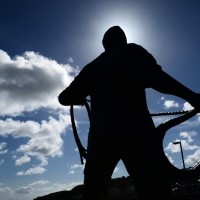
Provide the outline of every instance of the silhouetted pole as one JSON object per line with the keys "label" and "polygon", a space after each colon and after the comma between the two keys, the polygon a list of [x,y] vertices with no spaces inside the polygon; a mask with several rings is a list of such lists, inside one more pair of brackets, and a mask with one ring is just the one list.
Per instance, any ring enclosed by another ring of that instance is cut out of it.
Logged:
{"label": "silhouetted pole", "polygon": [[181,155],[182,157],[183,169],[185,169],[185,165],[184,161],[183,152],[181,141],[177,141],[179,142],[173,142],[173,144],[180,144]]}

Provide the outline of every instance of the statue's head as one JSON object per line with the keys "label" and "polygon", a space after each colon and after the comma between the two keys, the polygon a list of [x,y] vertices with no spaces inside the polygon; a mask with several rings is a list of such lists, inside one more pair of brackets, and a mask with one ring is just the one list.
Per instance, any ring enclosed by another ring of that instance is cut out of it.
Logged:
{"label": "statue's head", "polygon": [[105,50],[107,50],[112,49],[116,47],[126,45],[127,43],[127,39],[125,34],[123,30],[118,26],[114,26],[110,28],[105,32],[102,42]]}

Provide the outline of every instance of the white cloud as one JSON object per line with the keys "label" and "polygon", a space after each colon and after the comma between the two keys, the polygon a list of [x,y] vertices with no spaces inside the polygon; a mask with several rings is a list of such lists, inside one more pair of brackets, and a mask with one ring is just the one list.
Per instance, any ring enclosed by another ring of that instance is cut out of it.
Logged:
{"label": "white cloud", "polygon": [[[45,185],[47,184],[42,185],[38,185],[41,187],[34,187],[37,185],[30,185],[33,186],[33,191],[37,196],[41,196],[45,195],[49,193],[52,193],[60,191],[66,191],[66,190],[68,191],[72,189],[73,188],[78,185],[82,185],[84,183],[82,182],[71,182],[73,183],[64,184],[56,183]],[[28,187],[27,185],[26,187]]]}
{"label": "white cloud", "polygon": [[[200,155],[200,146],[196,145],[197,144],[193,142],[195,141],[194,137],[197,137],[197,132],[195,131],[181,131],[179,135],[179,136],[184,139],[177,139],[173,142],[181,142],[181,145],[184,152],[188,151],[187,152],[187,156],[185,159],[185,164],[187,164],[187,166],[193,166],[199,161]],[[171,141],[165,149],[167,151],[169,151],[173,153],[178,153],[181,151],[180,144],[173,144]],[[189,151],[190,152],[192,152],[191,155],[188,156]]]}
{"label": "white cloud", "polygon": [[4,184],[0,184],[0,193],[1,197],[5,197],[2,199],[33,199],[39,196],[43,196],[47,194],[56,192],[61,191],[68,190],[68,191],[78,185],[82,185],[84,183],[82,182],[74,182],[66,184],[55,183],[49,184],[51,183],[47,180],[40,180],[21,187],[17,188],[15,192],[18,195],[13,198],[14,190],[11,188],[4,186]]}
{"label": "white cloud", "polygon": [[67,173],[70,174],[75,174],[75,171],[73,170],[71,170]]}
{"label": "white cloud", "polygon": [[3,142],[1,142],[0,145],[0,155],[7,153],[8,150],[7,149],[3,149],[6,147],[7,143]]}
{"label": "white cloud", "polygon": [[45,185],[49,183],[49,181],[47,180],[39,180],[41,181],[37,181],[29,184],[31,186],[41,185]]}
{"label": "white cloud", "polygon": [[187,156],[186,160],[185,158],[185,163],[189,166],[193,166],[199,162],[200,158],[200,149],[198,149],[198,151],[197,149],[193,155]]}
{"label": "white cloud", "polygon": [[66,185],[65,184],[65,188],[68,190],[72,190],[71,189],[78,185],[82,185],[84,183],[82,182],[74,182],[70,183]]}
{"label": "white cloud", "polygon": [[116,166],[113,172],[114,173],[118,173],[122,170],[119,169],[121,168]]}
{"label": "white cloud", "polygon": [[[176,142],[181,142],[181,145],[184,150],[195,150],[200,149],[200,147],[198,145],[194,145],[192,144],[195,140],[192,138],[194,137],[198,136],[197,135],[196,131],[181,131],[179,135],[179,136],[184,139],[177,139],[173,141]],[[165,149],[166,150],[168,150],[174,153],[179,152],[180,152],[180,145],[178,144],[173,144],[171,141]]]}
{"label": "white cloud", "polygon": [[67,167],[71,169],[69,170],[68,174],[72,174],[71,175],[76,173],[77,172],[81,171],[81,173],[84,168],[85,164],[85,162],[82,166],[82,164],[73,164]]}
{"label": "white cloud", "polygon": [[180,136],[186,139],[188,143],[189,142],[190,143],[194,141],[194,139],[192,137],[197,135],[196,131],[192,131],[188,132],[186,131],[182,131],[184,132],[180,132]]}
{"label": "white cloud", "polygon": [[[13,157],[15,161],[15,165],[20,166],[31,161],[31,157],[34,157],[40,161],[40,165],[34,165],[25,171],[19,171],[16,175],[25,175],[36,174],[45,172],[45,167],[48,163],[48,157],[62,156],[63,152],[63,140],[61,136],[67,126],[72,124],[69,115],[69,110],[59,104],[57,97],[62,90],[73,80],[74,76],[77,72],[77,67],[76,69],[67,64],[59,64],[54,60],[45,57],[36,52],[26,52],[22,55],[18,55],[12,58],[4,51],[0,50],[0,116],[5,117],[0,120],[0,136],[5,138],[9,136],[14,139],[17,138],[26,138],[13,152]],[[38,111],[41,108],[51,109],[56,118],[50,116],[39,122],[37,122],[24,117],[25,121],[15,120],[11,117],[22,115],[26,112]],[[8,151],[6,148],[7,143],[1,141],[0,146],[0,154],[4,154]],[[61,114],[62,108],[66,115]],[[1,165],[3,164],[4,160],[1,160]],[[69,61],[73,62],[72,57]]]}
{"label": "white cloud", "polygon": [[[200,147],[196,145],[192,145],[188,142],[185,140],[174,140],[177,141],[181,141],[182,148],[185,150],[196,150],[200,148]],[[165,150],[169,150],[171,152],[175,153],[180,152],[180,145],[176,144],[174,144],[170,142],[166,148],[165,149]]]}
{"label": "white cloud", "polygon": [[75,165],[71,165],[71,169],[84,169],[84,165],[78,164],[73,164]]}
{"label": "white cloud", "polygon": [[26,155],[19,157],[21,158],[16,159],[15,164],[15,165],[19,166],[29,162],[31,161],[31,158],[25,154]]}
{"label": "white cloud", "polygon": [[26,171],[21,171],[17,172],[18,177],[19,176],[26,175],[41,174],[45,172],[47,170],[45,168],[38,166],[31,168]]}
{"label": "white cloud", "polygon": [[186,101],[183,105],[183,110],[191,110],[195,107],[193,107],[187,102]]}
{"label": "white cloud", "polygon": [[174,161],[170,155],[169,157],[169,154],[165,152],[165,156],[166,156],[170,163],[174,164]]}
{"label": "white cloud", "polygon": [[165,105],[163,106],[167,109],[180,107],[178,106],[180,105],[176,102],[172,100],[165,100],[163,105]]}
{"label": "white cloud", "polygon": [[[4,121],[0,119],[0,136],[4,137],[8,136],[12,136],[13,138],[17,138],[26,137],[28,140],[26,144],[21,144],[16,150],[17,154],[27,155],[24,157],[18,159],[16,156],[16,165],[20,165],[24,163],[29,162],[30,159],[27,157],[33,156],[40,160],[43,166],[47,164],[47,159],[45,158],[49,156],[53,157],[57,156],[61,156],[62,154],[63,138],[62,140],[61,135],[65,129],[71,122],[69,116],[60,115],[58,120],[50,116],[48,121],[44,120],[40,123],[33,121],[27,121],[23,122],[14,120],[10,118]],[[5,143],[1,143],[2,148],[5,147]]]}
{"label": "white cloud", "polygon": [[52,60],[34,52],[26,52],[22,55],[12,58],[4,51],[0,50],[0,111],[0,115],[4,116],[5,115],[15,116],[20,114],[26,111],[32,111],[38,109],[42,107],[49,108],[56,108],[60,107],[58,102],[57,97],[62,90],[71,82],[73,78],[72,74],[74,69],[69,65],[65,64],[59,64],[54,60]]}
{"label": "white cloud", "polygon": [[[16,143],[15,148],[12,152],[15,165],[20,166],[26,163],[30,163],[33,157],[39,160],[40,164],[31,163],[31,167],[24,170],[19,170],[15,175],[20,176],[39,174],[42,174],[47,171],[45,167],[48,163],[48,157],[62,156],[63,152],[63,140],[61,136],[64,133],[67,126],[71,125],[71,121],[69,115],[69,110],[59,104],[57,97],[62,90],[73,80],[74,76],[78,71],[78,68],[74,68],[67,64],[59,64],[54,60],[45,57],[37,53],[31,52],[26,52],[22,55],[12,58],[5,52],[0,49],[0,114],[1,118],[0,123],[0,137],[5,138],[9,137],[10,138],[7,143],[3,142],[0,143],[0,153],[2,154],[7,152],[6,148],[11,140],[23,138],[23,144]],[[65,189],[71,189],[75,186],[81,184],[82,182],[71,183],[67,185],[63,184],[51,184],[51,187],[46,187],[49,182],[50,181],[40,180],[18,188],[16,191],[20,199],[20,195],[38,195],[43,193],[58,191]],[[11,117],[22,116],[28,112],[28,114],[33,114],[42,108],[43,108],[53,111],[52,115],[56,117],[50,116],[41,121],[28,120],[24,115],[24,122]],[[11,188],[0,186],[0,192],[8,193],[14,191],[10,189]],[[84,166],[74,165],[75,170],[82,170]],[[0,166],[4,163],[4,159],[0,159]],[[73,63],[73,59],[71,57],[69,62]],[[61,113],[65,112],[65,116]]]}
{"label": "white cloud", "polygon": [[48,121],[43,121],[40,125],[39,130],[34,134],[29,141],[25,144],[20,145],[18,149],[16,150],[19,152],[24,152],[28,155],[39,157],[44,156],[53,156],[51,157],[57,156],[61,156],[62,154],[62,149],[63,141],[60,135],[64,130],[66,126],[69,122],[67,124],[67,120],[63,115],[59,120],[59,121],[55,119],[50,117]]}
{"label": "white cloud", "polygon": [[[20,132],[23,137],[25,137],[25,136],[30,138],[26,144],[21,144],[16,151],[18,155],[19,154],[21,153],[27,155],[16,160],[15,164],[20,165],[30,161],[30,156],[36,157],[41,163],[37,166],[29,169],[26,171],[21,171],[16,174],[19,175],[28,175],[44,173],[46,171],[44,167],[48,164],[48,157],[51,156],[51,157],[60,156],[64,153],[62,151],[63,141],[61,135],[63,132],[67,124],[69,124],[69,120],[66,116],[60,115],[59,121],[51,117],[50,116],[49,121],[44,121],[43,120],[41,124],[35,123],[31,123],[27,122],[29,123],[23,126],[26,127],[25,131]],[[18,125],[15,130],[15,131],[11,133],[15,136],[16,132],[18,132],[18,126],[20,130],[24,128],[21,127],[21,122],[18,122]],[[31,124],[32,129],[27,125]],[[15,123],[17,122],[12,121]]]}
{"label": "white cloud", "polygon": [[73,58],[71,57],[69,57],[68,61],[71,63],[73,63]]}

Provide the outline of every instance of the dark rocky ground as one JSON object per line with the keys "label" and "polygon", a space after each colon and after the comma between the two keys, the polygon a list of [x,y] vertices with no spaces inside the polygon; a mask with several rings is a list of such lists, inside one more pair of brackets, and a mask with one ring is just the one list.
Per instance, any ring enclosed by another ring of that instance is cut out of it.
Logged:
{"label": "dark rocky ground", "polygon": [[[123,178],[119,178],[113,179],[111,180],[110,189],[110,200],[137,200],[137,198],[134,191],[134,185],[130,177],[121,177]],[[193,181],[195,182],[173,183],[173,188],[174,200],[200,200],[200,181]],[[62,191],[54,193],[49,194],[41,197],[38,197],[32,200],[82,200],[83,189],[83,185],[78,185],[71,190],[69,191]]]}

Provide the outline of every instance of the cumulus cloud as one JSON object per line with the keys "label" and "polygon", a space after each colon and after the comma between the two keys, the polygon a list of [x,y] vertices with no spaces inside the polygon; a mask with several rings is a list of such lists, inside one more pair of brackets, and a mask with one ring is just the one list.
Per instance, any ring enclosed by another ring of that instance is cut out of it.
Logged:
{"label": "cumulus cloud", "polygon": [[195,107],[190,106],[192,105],[187,102],[186,101],[183,105],[183,110],[191,110]]}
{"label": "cumulus cloud", "polygon": [[[191,143],[186,140],[175,140],[175,142],[177,142],[181,141],[182,148],[185,150],[195,150],[200,149],[200,147],[198,145],[194,145],[190,144]],[[181,152],[180,151],[180,146],[178,145],[176,145],[170,142],[166,148],[165,147],[166,152],[168,150],[173,153]]]}
{"label": "cumulus cloud", "polygon": [[15,165],[19,166],[22,165],[31,161],[31,158],[25,154],[26,155],[22,156],[19,158],[15,160]]}
{"label": "cumulus cloud", "polygon": [[169,154],[165,152],[165,155],[168,159],[170,163],[174,164],[174,160],[173,159]]}
{"label": "cumulus cloud", "polygon": [[84,165],[78,164],[73,164],[72,166],[71,164],[71,169],[83,169],[84,167]]}
{"label": "cumulus cloud", "polygon": [[[194,137],[198,136],[197,135],[196,131],[181,131],[179,135],[181,139],[175,139],[174,142],[181,142],[181,144],[185,151],[186,150],[195,150],[200,149],[200,147],[197,145],[195,145],[191,144],[195,141],[193,138]],[[165,147],[166,152],[168,149],[169,151],[174,153],[179,152],[180,152],[180,146],[178,145],[176,145],[171,142],[170,142],[166,148]]]}
{"label": "cumulus cloud", "polygon": [[6,142],[1,142],[0,145],[0,155],[7,153],[8,150],[6,149],[5,148],[7,144]]}
{"label": "cumulus cloud", "polygon": [[0,189],[1,197],[3,197],[5,199],[14,199],[13,197],[14,192],[18,196],[15,196],[15,199],[33,199],[39,196],[42,196],[47,194],[65,190],[70,190],[76,186],[79,185],[83,184],[83,182],[74,182],[67,184],[52,183],[52,184],[47,180],[41,180],[34,182],[17,188],[15,191],[11,188],[8,187],[3,184],[0,183]]}
{"label": "cumulus cloud", "polygon": [[38,109],[42,107],[47,108],[56,108],[60,106],[57,100],[58,94],[72,81],[73,77],[74,68],[67,64],[59,64],[54,60],[47,58],[43,56],[38,53],[32,52],[26,52],[22,55],[18,55],[12,58],[4,51],[0,50],[0,109],[0,115],[4,116],[5,115],[15,116],[20,114],[26,111],[32,111]]}
{"label": "cumulus cloud", "polygon": [[[58,191],[70,190],[76,186],[79,185],[83,184],[83,182],[74,182],[66,184],[55,183],[49,184],[48,187],[40,187],[40,190],[38,187],[37,192],[41,192],[45,191],[45,195],[47,193],[57,192]],[[33,187],[34,189],[34,186]]]}
{"label": "cumulus cloud", "polygon": [[[0,136],[5,137],[10,136],[14,138],[28,138],[27,143],[21,144],[16,150],[16,154],[13,158],[15,159],[15,164],[19,166],[26,163],[31,161],[31,156],[37,158],[41,162],[40,165],[35,168],[31,168],[31,169],[24,172],[18,172],[17,175],[27,175],[46,172],[43,166],[48,165],[48,157],[51,156],[51,157],[60,156],[64,153],[62,152],[63,140],[61,135],[69,124],[71,124],[69,116],[68,117],[60,114],[58,119],[52,118],[54,117],[49,117],[48,121],[44,120],[40,123],[33,121],[27,121],[23,122],[15,120],[9,118],[5,120],[0,120]],[[2,153],[6,151],[2,149],[7,145],[5,143],[1,143],[1,147],[0,150]],[[20,154],[22,156],[16,156]]]}
{"label": "cumulus cloud", "polygon": [[182,131],[182,133],[181,131],[179,135],[184,138],[190,143],[194,141],[193,137],[197,135],[197,132],[195,131],[186,132],[188,131]]}
{"label": "cumulus cloud", "polygon": [[72,174],[71,175],[81,171],[81,173],[84,168],[85,164],[81,165],[83,164],[73,164],[67,167],[70,169],[68,173],[68,174]]}
{"label": "cumulus cloud", "polygon": [[[57,156],[61,156],[62,154],[62,150],[61,148],[63,144],[63,141],[60,134],[65,130],[66,125],[69,125],[69,118],[67,121],[67,118],[61,115],[59,120],[57,120],[51,117],[50,116],[49,121],[42,121],[40,125],[39,126],[36,122],[35,127],[35,129],[33,129],[33,132],[29,131],[29,136],[26,137],[30,137],[31,134],[32,136],[30,139],[27,144],[21,144],[17,150],[19,152],[25,153],[28,155],[35,156],[39,158],[45,156],[53,156],[51,157]],[[18,127],[21,129],[21,126]],[[36,132],[34,131],[37,130]]]}
{"label": "cumulus cloud", "polygon": [[[45,166],[48,164],[48,157],[62,156],[63,152],[63,142],[62,135],[68,125],[71,125],[71,121],[69,115],[69,110],[60,105],[57,98],[59,94],[73,79],[78,72],[78,68],[75,68],[68,64],[60,64],[55,61],[40,54],[30,51],[28,51],[21,55],[17,55],[12,58],[4,51],[0,49],[0,118],[0,137],[5,138],[9,137],[13,139],[17,139],[24,138],[23,142],[17,146],[16,143],[16,149],[12,152],[14,161],[16,166],[20,166],[31,162],[33,157],[39,160],[40,164],[34,164],[28,169],[16,172],[18,176],[44,173],[46,170]],[[43,110],[48,110],[48,115],[43,119],[34,121],[29,119],[26,114],[34,115],[34,112],[40,111],[42,107]],[[0,154],[4,154],[8,152],[6,148],[7,144],[6,142],[0,142]],[[73,64],[73,59],[69,57],[69,62]],[[4,159],[1,159],[0,165],[4,164]],[[24,117],[22,122],[19,117],[19,116]]]}
{"label": "cumulus cloud", "polygon": [[174,108],[178,108],[179,106],[179,104],[173,100],[165,100],[163,105],[165,105],[163,106],[167,109]]}
{"label": "cumulus cloud", "polygon": [[199,162],[200,154],[200,149],[198,149],[198,151],[197,149],[193,155],[186,156],[188,157],[185,159],[185,163],[190,166],[193,166]]}
{"label": "cumulus cloud", "polygon": [[[16,150],[16,154],[13,158],[15,159],[15,165],[22,165],[31,161],[31,157],[35,157],[41,162],[38,166],[28,169],[25,171],[20,171],[16,174],[20,176],[27,175],[40,174],[46,172],[44,166],[48,164],[48,157],[51,156],[51,157],[60,156],[63,154],[62,149],[63,144],[63,140],[61,136],[65,129],[71,122],[69,116],[65,116],[60,114],[57,119],[50,116],[48,120],[44,120],[40,123],[35,121],[29,121],[31,120],[25,121],[13,120],[12,118],[8,118],[4,120],[0,120],[0,136],[5,137],[10,136],[13,138],[27,138],[27,143],[21,143]],[[0,145],[0,153],[2,154],[7,152],[6,148],[6,143],[2,142]],[[3,164],[3,159],[1,164]]]}
{"label": "cumulus cloud", "polygon": [[[37,174],[42,174],[47,171],[48,161],[49,157],[59,157],[63,155],[63,143],[62,134],[64,134],[66,129],[71,123],[69,114],[69,110],[59,104],[57,98],[60,92],[73,80],[74,76],[78,73],[79,69],[71,66],[73,63],[73,59],[69,57],[68,64],[60,64],[49,58],[45,57],[38,53],[32,52],[26,52],[22,55],[18,55],[12,58],[4,51],[0,50],[0,129],[0,137],[6,140],[5,141],[1,140],[0,145],[0,154],[2,155],[8,153],[8,147],[12,141],[18,139],[10,153],[15,164],[18,168],[17,176],[25,176]],[[67,185],[57,184],[50,184],[50,182],[46,180],[41,180],[31,183],[26,186],[19,187],[16,191],[20,199],[21,195],[38,194],[38,190],[42,194],[48,191],[51,192],[66,189],[72,189],[74,186],[79,184],[78,182]],[[3,192],[7,194],[13,192],[10,188],[2,185],[0,185],[0,192]],[[33,114],[43,112],[45,111],[45,117],[38,120]],[[74,170],[80,170],[82,167],[75,165],[73,165]],[[0,166],[4,164],[5,159],[1,158],[0,161]],[[24,165],[22,170],[20,167]]]}
{"label": "cumulus cloud", "polygon": [[75,174],[75,171],[73,170],[71,170],[67,173],[70,174]]}
{"label": "cumulus cloud", "polygon": [[36,167],[31,168],[26,171],[21,171],[17,172],[17,175],[20,176],[26,175],[41,174],[43,173],[47,170],[45,168],[40,166],[36,166]]}
{"label": "cumulus cloud", "polygon": [[[187,164],[189,166],[193,166],[199,161],[200,153],[200,146],[199,146],[195,143],[194,145],[195,140],[194,137],[197,137],[197,132],[195,131],[181,131],[179,135],[180,137],[180,138],[175,140],[175,142],[181,142],[182,148],[185,151],[183,152],[187,151],[187,154],[189,154],[185,159],[185,164]],[[166,148],[165,147],[165,151],[168,151],[172,153],[180,153],[181,150],[180,145],[176,144],[176,145],[171,142],[170,142]],[[190,155],[189,152],[192,152]]]}

